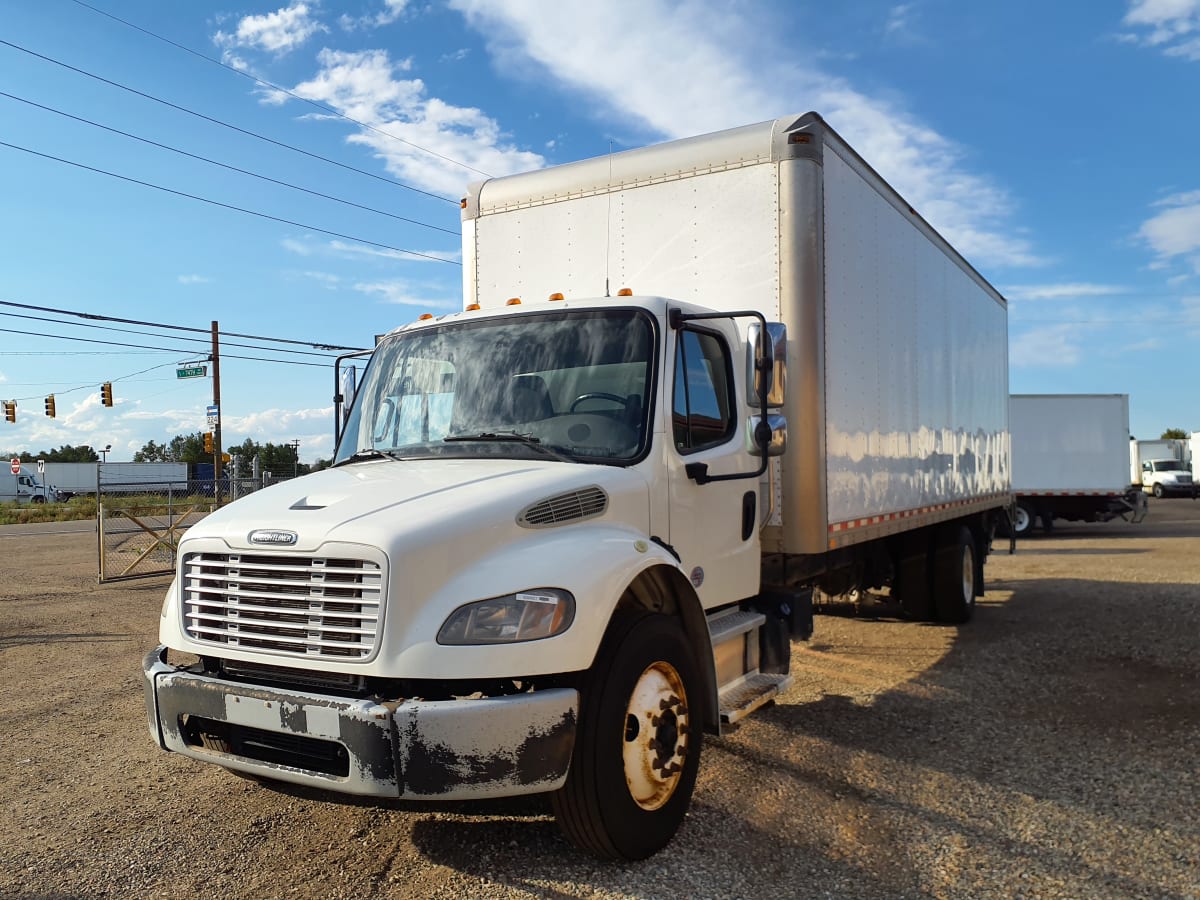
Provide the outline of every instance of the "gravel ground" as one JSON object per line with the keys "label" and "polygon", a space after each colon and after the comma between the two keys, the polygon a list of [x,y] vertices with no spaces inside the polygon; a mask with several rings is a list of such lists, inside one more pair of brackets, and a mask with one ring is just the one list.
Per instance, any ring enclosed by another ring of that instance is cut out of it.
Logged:
{"label": "gravel ground", "polygon": [[1062,527],[988,563],[989,590],[972,624],[960,629],[868,618],[821,616],[812,642],[793,645],[794,688],[727,738],[707,742],[692,811],[674,843],[652,860],[630,865],[600,864],[563,843],[542,799],[435,806],[365,803],[299,789],[269,788],[156,749],[147,733],[141,695],[140,657],[154,645],[164,579],[97,587],[95,536],[0,528],[6,576],[0,596],[0,897],[382,897],[705,898],[777,896],[877,898],[942,897],[1200,898],[1200,565],[1200,502],[1153,500],[1147,522]]}

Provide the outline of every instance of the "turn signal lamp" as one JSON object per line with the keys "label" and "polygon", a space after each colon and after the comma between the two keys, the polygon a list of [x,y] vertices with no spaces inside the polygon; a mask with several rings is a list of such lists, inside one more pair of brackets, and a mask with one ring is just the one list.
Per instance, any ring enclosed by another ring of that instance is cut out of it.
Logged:
{"label": "turn signal lamp", "polygon": [[625,297],[628,296],[633,296],[633,290],[629,288],[622,288],[618,291],[617,296]]}
{"label": "turn signal lamp", "polygon": [[562,301],[565,299],[562,293],[555,292],[550,294],[548,298],[549,301]]}
{"label": "turn signal lamp", "polygon": [[520,298],[512,298],[506,301],[506,306],[520,305],[521,303]]}
{"label": "turn signal lamp", "polygon": [[419,321],[423,321],[428,320],[434,318],[433,314],[429,313],[424,313],[419,316]]}
{"label": "turn signal lamp", "polygon": [[465,311],[476,311],[481,309],[480,304],[476,303],[471,303],[465,307]]}

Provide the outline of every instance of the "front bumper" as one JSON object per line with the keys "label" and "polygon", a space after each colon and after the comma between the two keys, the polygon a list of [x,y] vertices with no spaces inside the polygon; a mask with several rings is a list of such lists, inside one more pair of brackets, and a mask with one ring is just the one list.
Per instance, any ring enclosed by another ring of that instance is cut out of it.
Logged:
{"label": "front bumper", "polygon": [[454,800],[510,796],[556,790],[564,784],[574,744],[579,698],[575,689],[559,688],[492,698],[439,701],[402,700],[384,703],[238,683],[178,668],[166,662],[166,647],[159,647],[145,656],[143,666],[146,709],[151,737],[164,749],[252,775],[358,795],[413,799]]}

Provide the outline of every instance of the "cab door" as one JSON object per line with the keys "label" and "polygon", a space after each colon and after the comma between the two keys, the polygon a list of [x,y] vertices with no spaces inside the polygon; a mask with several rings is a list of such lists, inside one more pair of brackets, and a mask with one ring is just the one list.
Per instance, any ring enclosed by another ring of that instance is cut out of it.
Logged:
{"label": "cab door", "polygon": [[688,473],[688,467],[704,466],[710,476],[755,472],[758,463],[747,450],[743,421],[745,417],[737,402],[746,393],[740,381],[743,366],[734,365],[742,343],[730,319],[688,324],[674,331],[672,378],[666,397],[671,404],[667,438],[667,463],[670,518],[670,541],[706,609],[758,594],[760,573],[760,548],[757,505],[758,481],[756,477],[700,483]]}

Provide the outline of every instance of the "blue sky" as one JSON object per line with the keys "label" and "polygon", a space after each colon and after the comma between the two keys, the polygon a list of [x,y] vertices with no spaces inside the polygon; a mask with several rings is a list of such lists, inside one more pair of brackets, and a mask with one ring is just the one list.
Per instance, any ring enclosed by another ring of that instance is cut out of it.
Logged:
{"label": "blue sky", "polygon": [[[332,356],[302,344],[369,347],[375,335],[419,316],[462,307],[458,200],[471,180],[550,165],[806,111],[819,111],[1010,299],[1011,391],[1128,393],[1134,435],[1155,438],[1166,428],[1200,429],[1195,387],[1200,371],[1200,0],[1065,0],[1059,3],[813,2],[434,0],[161,3],[150,0],[45,0],[6,4],[0,56],[0,192],[0,302],[152,322],[304,342],[284,345],[230,336],[222,346],[223,443],[298,441],[305,461],[332,454]],[[18,399],[18,424],[0,423],[0,450],[36,450],[66,444],[114,445],[109,460],[127,459],[147,441],[204,430],[211,380],[176,378],[176,363],[203,358],[202,334],[118,324],[0,304],[0,399]],[[151,145],[147,140],[287,184],[280,185]],[[112,380],[116,405],[101,407],[98,385]],[[57,419],[42,414],[47,393],[56,393]]]}

